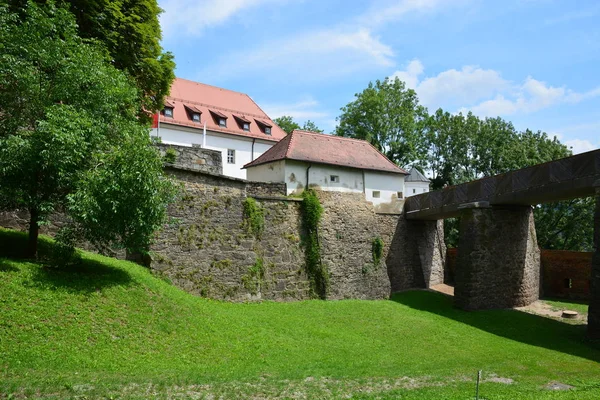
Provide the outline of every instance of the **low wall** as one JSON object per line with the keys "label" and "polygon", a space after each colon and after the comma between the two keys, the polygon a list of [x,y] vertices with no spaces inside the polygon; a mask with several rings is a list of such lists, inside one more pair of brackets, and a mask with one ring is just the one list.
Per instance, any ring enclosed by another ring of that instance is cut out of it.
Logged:
{"label": "low wall", "polygon": [[[542,295],[546,297],[569,298],[569,299],[588,300],[590,295],[590,285],[592,258],[593,252],[580,252],[556,250],[541,250],[541,273]],[[458,250],[457,248],[448,248],[446,259],[446,283],[452,284],[454,280]]]}
{"label": "low wall", "polygon": [[222,153],[219,151],[201,148],[197,145],[192,145],[192,147],[158,143],[156,146],[163,157],[166,155],[168,149],[171,149],[175,155],[175,162],[171,164],[173,166],[191,170],[201,171],[212,174],[222,174]]}

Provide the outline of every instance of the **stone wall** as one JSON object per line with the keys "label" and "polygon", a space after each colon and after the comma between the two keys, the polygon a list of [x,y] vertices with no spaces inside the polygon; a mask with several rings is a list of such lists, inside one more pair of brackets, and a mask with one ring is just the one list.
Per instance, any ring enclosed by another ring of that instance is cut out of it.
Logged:
{"label": "stone wall", "polygon": [[443,221],[424,221],[408,220],[399,217],[395,230],[390,252],[387,259],[389,276],[391,287],[391,293],[412,288],[427,288],[444,282],[444,269],[446,250],[444,239]]}
{"label": "stone wall", "polygon": [[205,149],[201,148],[198,144],[191,147],[159,143],[156,146],[163,157],[166,155],[168,148],[175,152],[175,162],[171,164],[172,166],[214,174],[221,175],[222,173],[222,155],[220,151]]}
{"label": "stone wall", "polygon": [[540,256],[537,244],[532,207],[466,208],[461,215],[458,259],[455,277],[455,304],[460,308],[471,310],[495,308],[508,308],[527,305],[539,298],[539,282]]}
{"label": "stone wall", "polygon": [[[309,299],[309,285],[304,266],[304,253],[301,243],[300,199],[285,197],[285,184],[252,182],[200,173],[170,167],[168,171],[184,184],[184,191],[179,202],[171,206],[169,214],[173,221],[157,234],[156,244],[152,248],[153,259],[151,268],[185,290],[204,297],[237,301],[260,299],[280,300]],[[370,299],[389,297],[390,289],[385,260],[399,216],[375,214],[372,204],[366,202],[361,194],[346,194],[327,192],[318,192],[324,211],[319,231],[322,261],[328,267],[330,274],[329,299],[357,298]],[[264,212],[264,230],[259,238],[250,233],[244,223],[243,206],[247,197],[254,197]],[[381,262],[376,265],[373,261],[371,246],[375,237],[381,237],[386,245]]]}

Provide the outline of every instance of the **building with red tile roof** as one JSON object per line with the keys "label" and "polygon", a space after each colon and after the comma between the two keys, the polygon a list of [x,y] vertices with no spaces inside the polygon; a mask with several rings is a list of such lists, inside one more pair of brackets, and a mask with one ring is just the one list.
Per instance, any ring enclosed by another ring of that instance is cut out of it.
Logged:
{"label": "building with red tile roof", "polygon": [[177,77],[172,85],[170,94],[165,101],[165,107],[156,120],[153,135],[160,136],[163,143],[190,146],[194,144],[210,149],[222,151],[223,160],[223,175],[246,179],[246,170],[242,169],[243,165],[254,160],[287,135],[285,132],[275,124],[267,114],[246,94],[183,79]]}
{"label": "building with red tile roof", "polygon": [[390,203],[403,198],[404,178],[409,173],[400,168],[388,159],[367,141],[300,130],[295,130],[259,157],[244,166],[248,171],[247,177],[251,180],[269,182],[286,182],[288,194],[301,192],[306,187],[318,187],[323,190],[346,192],[363,192],[366,199],[377,205]]}

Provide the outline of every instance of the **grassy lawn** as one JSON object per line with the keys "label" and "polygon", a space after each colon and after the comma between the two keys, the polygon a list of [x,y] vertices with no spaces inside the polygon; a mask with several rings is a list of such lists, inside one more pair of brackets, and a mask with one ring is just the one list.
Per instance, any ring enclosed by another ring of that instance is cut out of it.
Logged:
{"label": "grassy lawn", "polygon": [[586,315],[588,314],[588,308],[589,304],[585,302],[575,301],[576,300],[558,299],[544,299],[543,301],[551,306],[554,310],[561,311],[566,310],[570,310],[578,312],[579,314]]}
{"label": "grassy lawn", "polygon": [[[440,294],[421,291],[404,292],[387,301],[307,301],[291,303],[270,302],[239,304],[212,301],[192,296],[151,275],[146,269],[134,264],[85,253],[81,267],[55,270],[35,263],[8,258],[0,259],[0,398],[135,398],[246,398],[473,399],[476,370],[483,370],[481,399],[600,399],[600,345],[584,340],[585,328],[522,312],[502,310],[467,313],[453,308],[451,300]],[[0,230],[0,251],[6,254],[18,248],[23,236]],[[550,391],[541,388],[554,380],[575,387],[568,391]],[[45,242],[43,252],[51,246]]]}

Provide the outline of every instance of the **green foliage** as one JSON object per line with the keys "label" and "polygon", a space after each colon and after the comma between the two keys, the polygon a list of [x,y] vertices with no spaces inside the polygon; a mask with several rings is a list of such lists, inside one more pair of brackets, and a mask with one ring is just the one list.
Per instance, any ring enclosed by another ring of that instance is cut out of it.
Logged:
{"label": "green foliage", "polygon": [[387,78],[383,81],[377,80],[374,84],[370,82],[366,89],[355,95],[356,99],[341,109],[342,113],[337,119],[339,123],[336,131],[336,135],[366,140],[371,143],[391,160],[404,167],[417,160],[425,159],[426,149],[423,139],[427,114],[427,110],[419,104],[416,93],[412,89],[408,89],[404,83],[397,79],[391,80]]}
{"label": "green foliage", "polygon": [[535,223],[538,243],[542,249],[566,249],[574,251],[593,251],[594,221],[594,213],[595,201],[593,197],[591,197],[540,205],[534,208]]}
{"label": "green foliage", "polygon": [[258,256],[253,266],[248,268],[248,272],[242,278],[242,283],[245,288],[253,295],[260,293],[262,287],[265,283],[266,268],[264,264],[264,260]]}
{"label": "green foliage", "polygon": [[[488,399],[520,399],[535,400],[598,399],[598,367],[600,348],[584,339],[585,327],[512,310],[466,312],[453,308],[452,299],[436,293],[412,291],[395,294],[391,300],[364,301],[360,300],[244,303],[219,302],[190,295],[154,276],[146,268],[127,262],[83,252],[80,265],[66,269],[49,269],[35,263],[0,258],[1,337],[0,346],[0,392],[7,398],[116,398],[139,399],[151,397],[190,397],[190,393],[213,398],[278,398],[283,393],[302,393],[306,398],[415,399],[473,399],[476,370],[483,369],[485,378],[495,375],[516,380],[511,386],[483,380],[480,395]],[[0,249],[9,241],[13,246],[26,246],[26,234],[0,232]],[[555,391],[540,388],[555,380],[576,386],[572,391]],[[41,237],[40,252],[51,241]]]}
{"label": "green foliage", "polygon": [[294,118],[290,116],[280,116],[282,117],[275,118],[274,121],[278,126],[288,134],[292,132],[297,129],[300,129],[315,132],[323,133],[323,130],[319,129],[317,125],[313,121],[309,120],[305,121],[304,125],[302,127],[292,119]]}
{"label": "green foliage", "polygon": [[283,130],[288,134],[292,132],[296,129],[300,129],[300,125],[295,122],[291,116],[280,116],[282,117],[275,118],[273,121]]}
{"label": "green foliage", "polygon": [[[57,0],[56,4],[70,10],[73,14],[77,25],[77,33],[82,38],[95,40],[101,43],[116,68],[125,72],[131,77],[139,91],[138,112],[145,122],[149,122],[148,113],[160,110],[163,106],[164,97],[168,95],[174,76],[175,63],[173,55],[169,52],[164,52],[160,44],[161,32],[158,18],[161,11],[156,0]],[[22,0],[8,0],[13,8],[25,15],[28,11]],[[36,0],[40,4],[45,4],[46,0]]]}
{"label": "green foliage", "polygon": [[165,154],[163,157],[164,162],[168,163],[173,164],[177,161],[177,155],[176,151],[172,148],[168,148],[165,152]]}
{"label": "green foliage", "polygon": [[304,232],[302,243],[305,253],[305,264],[307,273],[310,283],[311,295],[326,300],[329,289],[329,272],[326,266],[322,263],[320,251],[320,243],[318,233],[318,228],[323,210],[317,195],[315,191],[307,189],[302,194],[303,200],[301,204],[301,211],[302,225]]}
{"label": "green foliage", "polygon": [[374,265],[377,266],[380,264],[381,259],[383,255],[384,242],[383,241],[380,237],[377,237],[372,240],[372,256]]}
{"label": "green foliage", "polygon": [[250,197],[248,197],[244,200],[243,207],[244,225],[249,233],[253,234],[257,239],[260,239],[264,228],[264,212],[261,206],[257,203],[255,199]]}
{"label": "green foliage", "polygon": [[86,42],[78,37],[74,18],[68,11],[49,5],[39,6],[29,2],[19,14],[10,12],[6,6],[0,6],[0,83],[0,207],[7,209],[26,209],[31,215],[31,244],[28,254],[35,255],[38,229],[54,211],[61,210],[70,217],[71,224],[68,229],[98,245],[125,247],[133,251],[145,251],[152,233],[163,223],[167,203],[173,195],[172,184],[162,175],[162,165],[159,154],[151,145],[147,128],[136,118],[139,107],[136,90],[124,73],[112,67],[103,49],[95,43]]}

